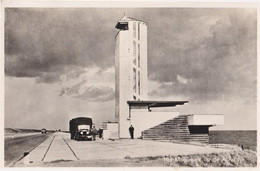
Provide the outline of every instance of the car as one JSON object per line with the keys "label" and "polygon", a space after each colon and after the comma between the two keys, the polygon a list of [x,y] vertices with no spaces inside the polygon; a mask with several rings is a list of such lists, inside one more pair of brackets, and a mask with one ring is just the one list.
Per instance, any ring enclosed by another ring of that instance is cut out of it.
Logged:
{"label": "car", "polygon": [[41,130],[41,134],[46,134],[47,132],[48,131],[44,128],[42,129]]}

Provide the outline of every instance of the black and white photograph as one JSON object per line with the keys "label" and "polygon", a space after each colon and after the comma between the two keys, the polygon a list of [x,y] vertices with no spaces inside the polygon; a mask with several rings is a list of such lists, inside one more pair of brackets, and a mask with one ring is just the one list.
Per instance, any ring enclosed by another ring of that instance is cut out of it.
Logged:
{"label": "black and white photograph", "polygon": [[128,2],[125,6],[104,5],[76,7],[72,6],[16,7],[8,6],[3,8],[4,65],[4,99],[3,130],[4,168],[79,167],[83,168],[104,167],[127,168],[140,167],[185,168],[189,167],[198,168],[257,168],[257,6],[237,6],[233,7],[217,6],[174,6],[169,2],[157,7],[151,6],[149,2],[134,6]]}

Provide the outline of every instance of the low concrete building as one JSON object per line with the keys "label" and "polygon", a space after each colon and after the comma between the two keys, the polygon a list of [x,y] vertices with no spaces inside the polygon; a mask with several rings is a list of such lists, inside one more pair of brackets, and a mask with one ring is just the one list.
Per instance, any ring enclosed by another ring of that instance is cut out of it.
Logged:
{"label": "low concrete building", "polygon": [[100,127],[103,131],[103,139],[117,139],[119,138],[118,131],[118,122],[102,122],[101,127]]}
{"label": "low concrete building", "polygon": [[179,112],[170,112],[156,111],[152,111],[152,108],[173,107],[177,105],[182,105],[186,103],[188,103],[188,101],[128,101],[129,110],[129,114],[128,119],[131,125],[133,125],[135,129],[135,137],[141,137],[143,131],[147,129],[151,128],[164,122],[170,119],[177,117],[179,114]]}
{"label": "low concrete building", "polygon": [[135,137],[144,139],[157,140],[173,140],[181,142],[185,142],[192,143],[190,142],[203,143],[209,143],[209,127],[217,125],[224,125],[224,115],[220,114],[209,114],[205,115],[199,114],[180,114],[177,112],[167,112],[159,111],[153,112],[152,108],[175,107],[173,106],[182,105],[189,102],[187,101],[128,101],[129,109],[129,118],[131,125],[133,125],[135,129]]}

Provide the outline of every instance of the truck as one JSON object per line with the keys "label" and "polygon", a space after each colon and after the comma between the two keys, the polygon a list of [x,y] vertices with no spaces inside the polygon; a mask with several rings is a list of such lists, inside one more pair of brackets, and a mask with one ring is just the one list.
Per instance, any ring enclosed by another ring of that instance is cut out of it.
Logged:
{"label": "truck", "polygon": [[92,142],[92,131],[91,133],[92,127],[92,118],[84,117],[76,117],[78,118],[71,119],[69,122],[69,124],[70,138],[78,141],[83,140],[91,140]]}

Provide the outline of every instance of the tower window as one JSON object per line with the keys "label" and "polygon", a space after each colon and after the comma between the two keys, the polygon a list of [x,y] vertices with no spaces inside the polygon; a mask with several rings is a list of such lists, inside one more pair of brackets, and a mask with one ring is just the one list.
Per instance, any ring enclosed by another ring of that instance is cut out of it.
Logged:
{"label": "tower window", "polygon": [[124,30],[128,30],[128,22],[118,22],[116,26],[117,29]]}
{"label": "tower window", "polygon": [[140,96],[140,71],[138,71],[138,93]]}
{"label": "tower window", "polygon": [[137,69],[133,68],[133,91],[136,92],[136,70]]}
{"label": "tower window", "polygon": [[136,38],[136,22],[134,22],[133,25],[133,37]]}
{"label": "tower window", "polygon": [[140,67],[140,44],[138,44],[138,67]]}
{"label": "tower window", "polygon": [[133,58],[133,63],[136,64],[136,43],[137,42],[133,41],[133,54],[134,60]]}
{"label": "tower window", "polygon": [[138,40],[140,40],[140,23],[138,23]]}

